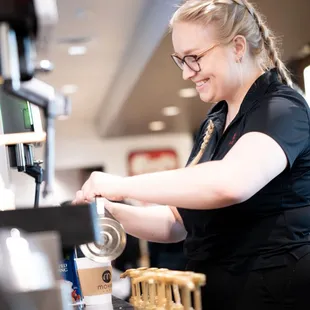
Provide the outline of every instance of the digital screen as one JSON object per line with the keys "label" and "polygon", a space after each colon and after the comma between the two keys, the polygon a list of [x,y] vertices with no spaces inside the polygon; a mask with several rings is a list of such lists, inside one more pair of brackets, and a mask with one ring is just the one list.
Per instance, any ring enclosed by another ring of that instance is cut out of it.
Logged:
{"label": "digital screen", "polygon": [[0,99],[1,113],[3,125],[4,134],[22,133],[29,132],[34,132],[34,127],[32,111],[32,106],[28,101],[22,100],[7,94],[0,90]]}

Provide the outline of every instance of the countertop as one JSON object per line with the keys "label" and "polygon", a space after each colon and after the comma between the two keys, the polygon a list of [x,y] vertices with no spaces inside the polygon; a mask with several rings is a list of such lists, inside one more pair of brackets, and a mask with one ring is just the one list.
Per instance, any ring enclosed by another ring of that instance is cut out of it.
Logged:
{"label": "countertop", "polygon": [[[134,310],[134,308],[128,303],[122,300],[115,297],[112,297],[112,304],[111,306],[110,304],[104,305],[84,306],[83,310],[105,310]],[[75,309],[80,309],[82,308],[75,307]]]}

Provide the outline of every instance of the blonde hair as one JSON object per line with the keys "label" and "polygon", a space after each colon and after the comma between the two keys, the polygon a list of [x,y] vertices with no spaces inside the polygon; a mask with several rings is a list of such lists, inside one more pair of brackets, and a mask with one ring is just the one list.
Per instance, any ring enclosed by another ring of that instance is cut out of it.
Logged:
{"label": "blonde hair", "polygon": [[250,54],[256,59],[263,70],[268,70],[272,68],[276,68],[279,77],[282,82],[292,87],[292,83],[289,72],[279,56],[279,52],[273,35],[263,20],[260,13],[246,0],[187,0],[184,4],[180,6],[173,16],[170,22],[171,29],[176,22],[191,22],[198,23],[202,25],[206,25],[210,23],[214,24],[217,31],[219,42],[226,44],[232,41],[235,36],[240,35],[244,36],[248,42]]}
{"label": "blonde hair", "polygon": [[207,127],[206,131],[205,131],[203,140],[199,151],[195,157],[193,159],[188,166],[193,166],[197,164],[199,164],[198,163],[202,157],[207,146],[210,140],[214,130],[215,126],[212,120],[210,120]]}

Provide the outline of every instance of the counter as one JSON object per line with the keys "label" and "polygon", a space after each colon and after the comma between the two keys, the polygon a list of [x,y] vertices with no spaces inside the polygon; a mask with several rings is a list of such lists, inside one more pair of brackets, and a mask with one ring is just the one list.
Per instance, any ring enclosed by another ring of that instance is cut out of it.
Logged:
{"label": "counter", "polygon": [[132,310],[135,308],[130,304],[129,303],[117,298],[113,297],[112,296],[113,310],[121,309],[124,310]]}
{"label": "counter", "polygon": [[[122,300],[115,297],[112,297],[112,299],[113,310],[134,310],[134,308],[128,303]],[[102,305],[98,305],[94,306],[87,306],[82,309],[85,310],[103,310],[107,309],[108,310],[112,309],[108,306]],[[78,309],[77,307],[76,309]]]}

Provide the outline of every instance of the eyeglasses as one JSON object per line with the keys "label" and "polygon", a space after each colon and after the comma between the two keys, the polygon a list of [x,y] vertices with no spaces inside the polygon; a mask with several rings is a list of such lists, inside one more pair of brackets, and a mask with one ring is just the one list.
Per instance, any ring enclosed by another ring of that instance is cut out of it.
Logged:
{"label": "eyeglasses", "polygon": [[196,72],[200,72],[201,71],[200,64],[197,62],[210,51],[214,48],[220,44],[214,44],[214,45],[210,47],[206,50],[202,52],[197,55],[187,55],[182,58],[181,58],[175,54],[172,54],[171,56],[176,65],[182,70],[184,69],[184,64],[186,64],[192,71]]}

